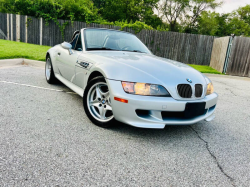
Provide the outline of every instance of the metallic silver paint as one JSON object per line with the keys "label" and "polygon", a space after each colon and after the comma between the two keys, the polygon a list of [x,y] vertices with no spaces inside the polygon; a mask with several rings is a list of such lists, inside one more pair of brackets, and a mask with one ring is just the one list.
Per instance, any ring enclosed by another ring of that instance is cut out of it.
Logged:
{"label": "metallic silver paint", "polygon": [[[134,52],[116,51],[86,51],[84,45],[84,29],[81,30],[82,37],[83,51],[74,51],[74,55],[69,55],[66,50],[61,45],[57,45],[48,50],[56,77],[67,86],[83,97],[83,93],[90,75],[94,72],[99,72],[105,77],[109,88],[111,99],[113,113],[116,120],[138,127],[153,128],[164,128],[164,126],[169,124],[184,125],[192,124],[211,117],[213,114],[214,110],[209,112],[205,115],[191,120],[181,121],[165,121],[160,118],[159,112],[164,110],[169,111],[184,111],[187,102],[206,102],[206,108],[209,108],[216,104],[218,96],[216,93],[206,96],[207,83],[212,82],[204,75],[187,65],[171,60],[159,57],[152,54],[146,54]],[[164,86],[173,97],[169,98],[147,96],[133,95],[125,93],[122,88],[121,81],[140,82],[145,83],[158,84]],[[178,84],[187,84],[187,77],[193,81],[190,84],[193,88],[195,84],[202,84],[203,88],[203,93],[201,98],[181,98],[176,89]],[[150,110],[150,116],[153,118],[143,119],[137,116],[134,109],[141,109]],[[79,66],[78,62],[82,61],[87,62],[92,65],[86,69]],[[129,100],[127,104],[113,100],[114,96]],[[65,56],[62,59],[58,58],[58,51]]]}

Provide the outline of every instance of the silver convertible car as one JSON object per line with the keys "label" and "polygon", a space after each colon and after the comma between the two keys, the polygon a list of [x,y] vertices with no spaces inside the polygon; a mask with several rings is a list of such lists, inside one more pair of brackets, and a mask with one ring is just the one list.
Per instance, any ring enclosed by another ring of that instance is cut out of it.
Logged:
{"label": "silver convertible car", "polygon": [[74,33],[70,43],[64,42],[49,49],[46,55],[46,62],[45,71],[46,79],[49,84],[55,83],[58,80],[78,94],[83,98],[83,104],[86,114],[93,123],[101,127],[109,127],[116,122],[116,120],[136,127],[149,128],[163,128],[167,125],[187,125],[196,123],[202,120],[211,121],[214,117],[214,112],[216,105],[218,96],[214,91],[212,82],[204,75],[187,65],[171,60],[155,56],[150,51],[135,35],[120,31],[105,29],[85,28]]}

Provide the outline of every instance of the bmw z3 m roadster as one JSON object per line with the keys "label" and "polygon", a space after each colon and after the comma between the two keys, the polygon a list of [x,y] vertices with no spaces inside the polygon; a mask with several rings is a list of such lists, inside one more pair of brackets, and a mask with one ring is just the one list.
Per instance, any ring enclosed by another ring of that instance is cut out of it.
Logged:
{"label": "bmw z3 m roadster", "polygon": [[136,127],[149,128],[163,128],[167,125],[188,125],[196,123],[202,120],[210,121],[214,119],[214,113],[218,96],[214,91],[213,85],[209,78],[187,65],[171,60],[155,56],[150,51],[135,35],[126,32],[106,29],[86,28],[74,32],[71,43],[64,42],[49,49],[46,55],[45,75],[46,79],[49,84],[55,83],[57,79],[82,97],[84,109],[86,114],[93,123],[101,127],[110,127],[116,120]]}

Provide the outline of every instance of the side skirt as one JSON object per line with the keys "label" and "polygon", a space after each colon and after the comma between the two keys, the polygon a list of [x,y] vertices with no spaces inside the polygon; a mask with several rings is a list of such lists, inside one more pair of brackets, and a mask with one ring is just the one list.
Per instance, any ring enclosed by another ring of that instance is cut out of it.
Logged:
{"label": "side skirt", "polygon": [[71,82],[67,80],[60,75],[56,73],[55,72],[55,77],[59,80],[69,88],[75,92],[82,97],[83,97],[83,89],[77,86]]}

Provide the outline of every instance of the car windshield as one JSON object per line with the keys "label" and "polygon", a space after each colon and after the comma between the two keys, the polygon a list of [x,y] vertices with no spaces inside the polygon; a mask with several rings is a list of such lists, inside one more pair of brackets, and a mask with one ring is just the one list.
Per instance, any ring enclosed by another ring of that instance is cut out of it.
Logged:
{"label": "car windshield", "polygon": [[102,29],[87,29],[84,31],[85,39],[85,43],[86,49],[87,51],[96,50],[105,50],[122,51],[137,52],[142,53],[146,53],[150,54],[151,53],[145,45],[134,35],[128,33],[117,31]]}

